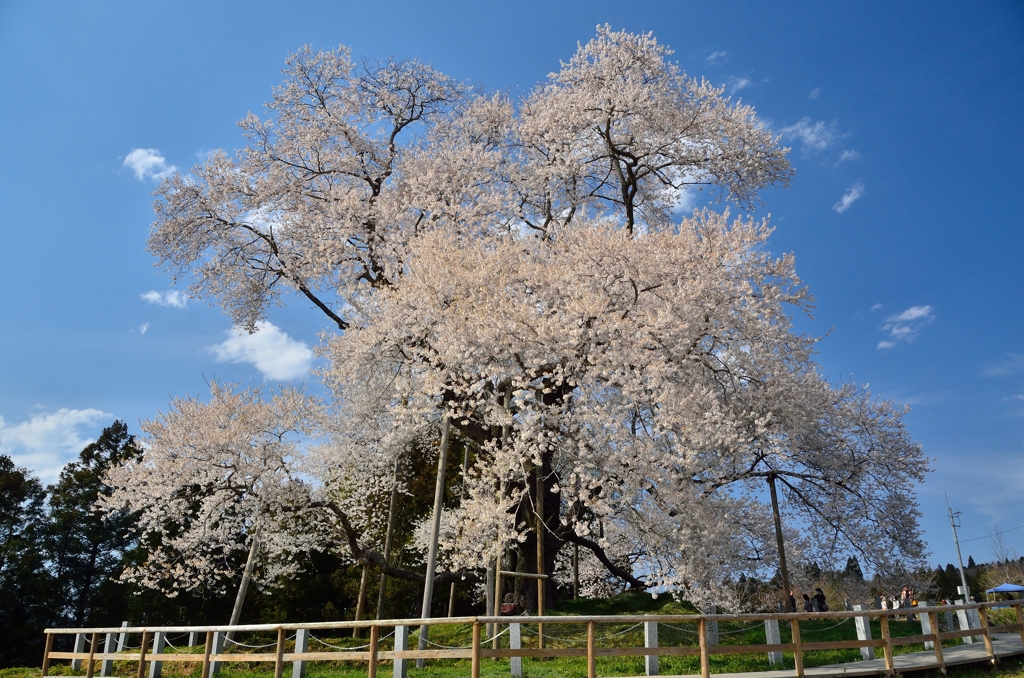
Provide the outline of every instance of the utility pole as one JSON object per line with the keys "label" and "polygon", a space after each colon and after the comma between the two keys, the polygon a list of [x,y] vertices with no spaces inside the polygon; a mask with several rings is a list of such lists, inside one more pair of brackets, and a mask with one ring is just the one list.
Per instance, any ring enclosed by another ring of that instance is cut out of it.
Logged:
{"label": "utility pole", "polygon": [[970,593],[966,578],[958,539],[957,528],[961,526],[960,519],[961,511],[954,512],[949,505],[947,493],[946,498],[947,508],[953,533],[956,548],[964,598],[964,602],[970,602]]}

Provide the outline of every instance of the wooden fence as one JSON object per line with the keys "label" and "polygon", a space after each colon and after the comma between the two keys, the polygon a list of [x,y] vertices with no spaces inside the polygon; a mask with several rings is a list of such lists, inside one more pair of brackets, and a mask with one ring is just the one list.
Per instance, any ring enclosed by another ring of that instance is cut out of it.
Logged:
{"label": "wooden fence", "polygon": [[[486,658],[511,659],[513,676],[524,658],[586,657],[588,677],[596,678],[596,657],[646,656],[648,675],[657,674],[657,656],[699,656],[702,678],[710,677],[710,656],[718,654],[766,654],[781,658],[781,653],[792,653],[797,676],[804,676],[804,654],[810,651],[863,648],[862,655],[874,657],[874,648],[882,648],[886,674],[894,675],[894,646],[926,643],[934,653],[934,664],[918,667],[945,670],[942,640],[981,638],[990,661],[997,662],[991,639],[994,633],[1018,633],[1024,647],[1024,618],[1021,600],[893,610],[856,610],[818,613],[758,613],[750,614],[474,617],[287,624],[47,629],[41,676],[46,677],[54,660],[71,660],[75,670],[85,665],[85,678],[95,677],[95,663],[100,660],[103,675],[110,675],[111,661],[137,662],[137,678],[145,678],[148,663],[150,678],[158,678],[163,662],[201,662],[201,678],[210,678],[224,662],[273,662],[275,678],[282,678],[286,662],[293,664],[293,678],[303,678],[306,662],[327,661],[367,662],[369,678],[376,678],[380,662],[392,662],[395,678],[404,676],[408,659],[470,659],[471,677],[479,678],[481,661]],[[866,621],[857,622],[858,639],[817,642],[802,641],[800,623],[809,620],[865,620],[875,617],[880,621],[881,639],[871,639]],[[472,633],[469,646],[419,650],[408,646],[409,628],[444,625],[471,625]],[[574,624],[585,626],[584,647],[521,647],[520,634],[525,627],[544,624],[555,637],[559,626]],[[370,629],[369,640],[361,649],[336,648],[330,651],[308,651],[308,638],[311,631],[355,629]],[[774,623],[775,635],[765,633],[770,644],[746,645],[717,645],[717,622],[764,623],[767,632]],[[645,625],[645,647],[599,647],[598,627],[624,624]],[[275,634],[274,652],[225,652],[224,639],[227,632],[238,634]],[[695,624],[699,642],[697,646],[657,646],[658,624]],[[922,635],[893,637],[890,633],[890,619],[910,613],[921,616]],[[164,652],[168,634],[188,634],[203,643],[203,653]],[[482,632],[488,623],[508,627],[502,633],[510,632],[510,647],[487,647],[492,639],[482,639]],[[992,627],[987,614],[991,607],[1012,607],[1017,622]],[[940,632],[939,613],[957,613],[961,629]],[[53,650],[56,637],[75,635],[74,652]],[[136,651],[113,652],[113,636],[119,637],[118,647],[127,647],[126,639],[139,638]],[[788,622],[791,630],[791,643],[778,642],[778,622]],[[394,628],[393,650],[381,649],[382,632]],[[295,651],[285,652],[290,632],[295,632]],[[965,623],[975,609],[978,624]],[[103,652],[99,650],[101,638],[105,640]]]}

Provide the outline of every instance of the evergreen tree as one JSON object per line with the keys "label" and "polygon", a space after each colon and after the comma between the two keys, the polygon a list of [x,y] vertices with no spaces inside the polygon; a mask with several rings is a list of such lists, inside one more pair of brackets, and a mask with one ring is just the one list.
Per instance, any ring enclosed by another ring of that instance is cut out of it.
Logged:
{"label": "evergreen tree", "polygon": [[57,598],[61,603],[58,613],[67,624],[78,627],[115,624],[126,618],[130,590],[115,580],[123,569],[127,553],[137,544],[132,533],[133,516],[127,512],[100,513],[95,510],[95,504],[100,495],[109,495],[110,489],[104,484],[104,475],[109,467],[140,457],[141,451],[124,422],[116,421],[102,432],[98,440],[85,448],[77,461],[68,464],[62,471],[56,484],[49,487],[49,513],[45,539],[51,568],[56,578]]}
{"label": "evergreen tree", "polygon": [[977,566],[972,556],[969,555],[968,563],[967,564],[967,568],[973,568],[977,567]]}
{"label": "evergreen tree", "polygon": [[43,511],[45,493],[39,481],[31,476],[26,469],[16,467],[9,457],[0,455],[0,639],[0,667],[36,664],[42,652],[43,630],[52,620],[50,609],[53,601],[52,586],[53,580],[37,547],[44,516]]}
{"label": "evergreen tree", "polygon": [[844,574],[848,577],[851,577],[862,581],[864,577],[860,564],[856,557],[850,556],[848,558]]}

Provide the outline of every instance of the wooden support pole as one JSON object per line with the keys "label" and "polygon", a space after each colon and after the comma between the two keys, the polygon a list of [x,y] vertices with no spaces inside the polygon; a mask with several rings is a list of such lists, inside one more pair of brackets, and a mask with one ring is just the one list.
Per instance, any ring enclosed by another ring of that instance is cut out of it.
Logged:
{"label": "wooden support pole", "polygon": [[52,649],[54,638],[54,634],[46,634],[46,638],[45,643],[41,674],[42,678],[46,678],[47,677],[50,664],[50,653]]}
{"label": "wooden support pole", "polygon": [[147,648],[149,641],[149,631],[144,631],[142,635],[140,651],[140,655],[137,672],[137,678],[145,678],[145,671]]}
{"label": "wooden support pole", "polygon": [[1024,645],[1024,612],[1022,612],[1022,607],[1020,601],[1014,606],[1018,626],[1021,639],[1022,645]]}
{"label": "wooden support pole", "polygon": [[930,621],[932,631],[934,650],[937,663],[938,663],[940,672],[945,675],[946,671],[944,660],[942,644],[939,636],[938,613],[933,611],[928,611],[927,614]]}
{"label": "wooden support pole", "polygon": [[987,609],[983,607],[977,608],[980,619],[983,636],[986,652],[992,665],[995,666],[999,663],[994,651],[987,618]]}
{"label": "wooden support pole", "polygon": [[472,628],[472,647],[471,670],[471,678],[480,678],[481,660],[481,624],[475,621]]}
{"label": "wooden support pole", "polygon": [[[501,616],[502,596],[502,570],[501,549],[499,549],[499,554],[495,560],[494,567],[495,572],[494,579],[494,590],[493,594],[494,600],[493,611],[493,615],[497,617]],[[492,649],[496,650],[500,648],[500,639],[498,636],[500,629],[500,624],[495,624],[491,626],[490,632],[493,637],[492,644]]]}
{"label": "wooden support pole", "polygon": [[[398,487],[400,467],[400,461],[396,461],[394,472],[394,482],[390,497],[388,518],[385,541],[384,558],[385,565],[390,565],[396,507],[398,496]],[[387,575],[382,569],[380,578],[377,607],[375,617],[378,620],[382,619],[384,605],[387,580]]]}
{"label": "wooden support pole", "polygon": [[[95,669],[94,662],[95,651],[99,641],[99,634],[94,632],[91,636],[90,647],[87,670],[86,674],[86,678],[93,678]],[[208,678],[204,676],[203,678]]]}
{"label": "wooden support pole", "polygon": [[380,632],[380,627],[377,625],[373,625],[370,630],[369,656],[368,667],[368,678],[376,678],[378,659],[378,655]]}
{"label": "wooden support pole", "polygon": [[[537,578],[538,616],[544,617],[545,612],[545,593],[546,579],[544,546],[546,529],[544,513],[544,502],[545,496],[543,466],[543,461],[537,469],[537,574],[542,575]],[[544,633],[544,626],[542,622],[538,626],[538,647],[541,649],[545,648]]]}
{"label": "wooden support pole", "polygon": [[[369,561],[364,561],[361,575],[359,592],[357,600],[357,605],[354,620],[361,621],[364,614],[367,594],[367,590],[369,574]],[[361,627],[354,627],[352,633],[352,637],[357,638],[361,636]]]}
{"label": "wooden support pole", "polygon": [[286,634],[284,627],[278,629],[275,656],[275,663],[274,678],[283,678],[284,663],[283,658],[285,646]]}
{"label": "wooden support pole", "polygon": [[596,678],[596,661],[595,632],[595,621],[587,621],[587,672],[588,678]]}
{"label": "wooden support pole", "polygon": [[[201,678],[209,678],[210,674],[210,658],[213,642],[213,631],[207,631],[206,635],[203,660],[201,675]],[[86,678],[92,678],[91,675]]]}
{"label": "wooden support pole", "polygon": [[803,678],[804,674],[804,660],[801,639],[799,620],[792,618],[791,623],[792,642],[795,646],[794,651],[794,657],[796,674],[797,678]]}
{"label": "wooden support pole", "polygon": [[882,638],[884,642],[883,648],[886,670],[887,675],[891,676],[895,674],[894,670],[893,655],[893,647],[889,624],[889,615],[883,614],[879,616],[880,622],[880,627]]}
{"label": "wooden support pole", "polygon": [[573,545],[572,570],[573,582],[573,600],[578,599],[579,595],[579,545],[574,542]]}
{"label": "wooden support pole", "polygon": [[[432,598],[435,574],[441,516],[445,487],[445,479],[450,433],[450,415],[445,411],[442,422],[442,434],[439,453],[438,467],[433,510],[431,532],[424,588],[421,618],[425,619],[431,617]],[[418,648],[421,652],[427,649],[429,625],[421,624],[418,642]],[[424,658],[417,658],[416,663],[417,668],[424,668]]]}
{"label": "wooden support pole", "polygon": [[710,678],[710,673],[709,650],[707,635],[707,621],[702,617],[698,622],[698,630],[700,654],[701,674],[703,678]]}

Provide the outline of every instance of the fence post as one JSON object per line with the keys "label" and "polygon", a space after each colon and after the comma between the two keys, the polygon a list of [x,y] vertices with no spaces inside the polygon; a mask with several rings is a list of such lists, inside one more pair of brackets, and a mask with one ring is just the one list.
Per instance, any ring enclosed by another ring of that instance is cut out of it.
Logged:
{"label": "fence post", "polygon": [[[510,623],[509,626],[510,642],[510,649],[521,649],[522,644],[521,635],[521,623]],[[510,667],[512,678],[522,678],[522,657],[516,656],[510,657]]]}
{"label": "fence post", "polygon": [[[395,626],[394,652],[405,651],[409,650],[408,645],[409,626]],[[406,658],[396,658],[393,661],[393,678],[406,678],[408,662]]]}
{"label": "fence post", "polygon": [[886,670],[887,675],[894,675],[893,653],[893,649],[889,625],[889,615],[883,612],[880,616],[881,635],[884,642],[883,648]]}
{"label": "fence post", "polygon": [[[921,627],[922,635],[932,635],[933,633],[930,614],[926,610],[918,615]],[[934,641],[924,641],[924,650],[934,650]],[[926,608],[931,605],[931,601],[918,601],[918,608]]]}
{"label": "fence post", "polygon": [[[961,630],[971,629],[972,627],[966,610],[958,609],[956,612],[957,621]],[[971,644],[975,641],[971,635],[962,637],[962,641],[966,644]],[[957,606],[965,604],[963,599],[957,599],[954,602]]]}
{"label": "fence post", "polygon": [[[103,652],[105,654],[113,654],[115,646],[114,633],[106,633]],[[103,659],[101,663],[101,677],[107,677],[112,676],[113,660],[109,659]]]}
{"label": "fence post", "polygon": [[700,653],[701,670],[702,678],[710,678],[710,671],[708,645],[707,630],[707,620],[702,617],[698,623],[698,629]]}
{"label": "fence post", "polygon": [[[309,629],[298,629],[296,632],[295,649],[295,653],[306,653],[308,650]],[[293,665],[292,678],[305,678],[306,664],[305,660],[294,660]]]}
{"label": "fence post", "polygon": [[283,658],[286,635],[285,628],[279,628],[277,636],[275,652],[275,670],[274,674],[275,678],[283,678]]}
{"label": "fence post", "polygon": [[949,610],[945,610],[944,613],[946,631],[950,632],[955,630],[955,625],[953,612]]}
{"label": "fence post", "polygon": [[[120,653],[124,651],[126,646],[126,633],[122,632],[118,636],[117,648],[116,652]],[[123,621],[121,627],[125,628],[129,626],[129,621]]]}
{"label": "fence post", "polygon": [[987,617],[987,610],[984,608],[977,608],[980,620],[980,624],[983,634],[983,639],[989,659],[992,665],[996,667],[998,660],[995,654],[989,631]]}
{"label": "fence post", "polygon": [[46,634],[41,674],[42,678],[46,678],[47,677],[50,664],[50,653],[52,649],[54,638],[54,634]]}
{"label": "fence post", "polygon": [[369,655],[368,678],[376,678],[378,658],[378,654],[380,631],[380,625],[374,624],[370,629],[370,640]]}
{"label": "fence post", "polygon": [[95,632],[91,634],[90,647],[86,677],[87,678],[93,678],[94,674],[94,657],[99,640],[99,634]]}
{"label": "fence post", "polygon": [[804,665],[799,624],[799,620],[795,618],[791,620],[791,627],[792,641],[795,646],[794,651],[795,670],[797,678],[803,678],[804,674]]}
{"label": "fence post", "polygon": [[[74,646],[74,653],[79,654],[84,653],[86,639],[85,634],[78,633],[75,637]],[[77,672],[81,670],[82,664],[82,659],[72,659],[71,666],[72,672]]]}
{"label": "fence post", "polygon": [[932,644],[935,652],[936,660],[940,667],[940,671],[944,674],[946,673],[941,639],[939,638],[938,617],[938,613],[934,611],[926,611],[926,615],[922,614],[922,620],[927,615],[930,619],[934,640]]}
{"label": "fence post", "polygon": [[[224,649],[224,641],[225,635],[221,632],[213,632],[212,639],[211,654],[216,655],[223,653]],[[221,661],[211,660],[210,663],[210,675],[218,675],[221,667]]]}
{"label": "fence post", "polygon": [[[658,648],[658,622],[644,622],[644,638],[645,648],[650,649],[654,649]],[[650,676],[657,676],[659,673],[659,657],[656,653],[645,655],[645,675]]]}
{"label": "fence post", "polygon": [[1019,628],[1019,632],[1022,643],[1024,646],[1024,613],[1021,608],[1021,603],[1019,602],[1013,606],[1015,611],[1017,622]]}
{"label": "fence post", "polygon": [[150,678],[160,678],[162,670],[162,661],[157,660],[156,656],[163,653],[166,642],[166,632],[162,631],[156,631],[154,635],[153,644],[153,659],[150,666],[150,670],[149,674]]}
{"label": "fence post", "polygon": [[212,631],[207,631],[204,648],[204,654],[201,674],[201,678],[209,678],[211,666],[210,665],[210,657],[214,640],[214,635]]}
{"label": "fence post", "polygon": [[188,639],[188,647],[195,647],[198,643],[198,632],[194,631],[190,631]]}
{"label": "fence post", "polygon": [[[766,644],[771,645],[777,645],[781,644],[781,637],[778,619],[765,619]],[[783,663],[783,653],[776,651],[768,651],[768,657],[770,665],[776,665]]]}
{"label": "fence post", "polygon": [[481,658],[481,623],[477,621],[473,623],[472,632],[472,644],[471,667],[471,678],[480,678]]}
{"label": "fence post", "polygon": [[[719,625],[717,621],[708,621],[707,628],[709,646],[716,646],[720,643],[719,632]],[[717,613],[717,607],[714,603],[706,606],[702,609],[702,613],[706,615],[710,614],[712,615]]]}
{"label": "fence post", "polygon": [[[854,618],[858,641],[865,641],[872,640],[870,621],[870,616],[858,616]],[[873,647],[861,647],[859,649],[863,660],[873,660],[875,656]],[[864,611],[864,606],[859,604],[852,607],[853,611]]]}
{"label": "fence post", "polygon": [[588,678],[596,678],[596,658],[595,635],[595,622],[591,620],[587,622],[587,664]]}
{"label": "fence post", "polygon": [[148,631],[144,631],[140,643],[140,650],[139,661],[137,671],[137,678],[144,678],[147,648],[150,638]]}

